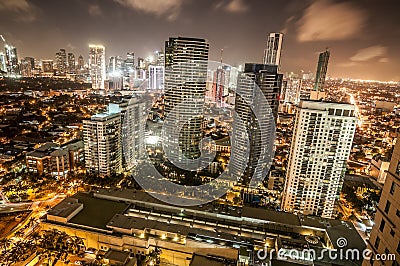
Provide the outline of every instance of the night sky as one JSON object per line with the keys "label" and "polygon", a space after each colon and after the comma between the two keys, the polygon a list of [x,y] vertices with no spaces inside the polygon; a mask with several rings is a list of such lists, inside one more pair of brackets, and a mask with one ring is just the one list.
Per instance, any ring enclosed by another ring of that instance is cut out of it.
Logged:
{"label": "night sky", "polygon": [[268,33],[274,31],[285,32],[282,59],[282,71],[315,71],[319,52],[329,47],[331,51],[331,60],[328,70],[329,76],[336,77],[400,81],[400,0],[372,0],[344,1],[324,0],[312,1],[288,0],[121,0],[0,0],[0,33],[18,49],[19,57],[32,56],[38,59],[53,59],[58,49],[64,48],[78,56],[82,54],[86,60],[88,53],[88,43],[105,44],[107,57],[117,55],[125,56],[126,52],[133,51],[137,57],[146,57],[153,51],[162,49],[166,39],[171,36],[184,36],[206,38],[210,43],[210,59],[219,61],[220,49],[224,49],[224,62],[235,66],[247,62],[261,62]]}

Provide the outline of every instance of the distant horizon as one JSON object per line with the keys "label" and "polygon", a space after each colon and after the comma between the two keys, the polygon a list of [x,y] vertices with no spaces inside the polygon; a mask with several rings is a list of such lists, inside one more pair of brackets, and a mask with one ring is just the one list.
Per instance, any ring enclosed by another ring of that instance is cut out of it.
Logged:
{"label": "distant horizon", "polygon": [[231,65],[239,65],[248,62],[261,62],[269,32],[284,32],[281,66],[281,72],[315,72],[318,59],[318,53],[328,47],[331,51],[331,58],[328,70],[331,76],[368,80],[385,80],[400,81],[400,50],[397,46],[400,42],[400,32],[397,28],[400,3],[394,0],[385,0],[381,2],[357,0],[346,1],[338,0],[301,1],[291,0],[278,1],[210,0],[175,0],[165,1],[149,0],[145,2],[129,0],[89,0],[85,1],[13,0],[0,3],[0,32],[8,42],[17,47],[20,57],[31,56],[38,58],[53,58],[60,47],[87,58],[88,51],[87,46],[91,43],[102,43],[106,48],[106,55],[123,55],[126,50],[145,57],[153,51],[163,49],[164,43],[170,36],[189,36],[207,39],[210,44],[210,59],[220,60],[220,49],[224,49],[224,61]]}

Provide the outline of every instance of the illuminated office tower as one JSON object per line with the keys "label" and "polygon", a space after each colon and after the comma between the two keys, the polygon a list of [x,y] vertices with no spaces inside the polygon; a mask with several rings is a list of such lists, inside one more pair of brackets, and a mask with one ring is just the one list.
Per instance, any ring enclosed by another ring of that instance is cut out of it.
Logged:
{"label": "illuminated office tower", "polygon": [[79,70],[83,70],[85,66],[84,60],[82,55],[81,54],[78,58],[77,63],[77,69]]}
{"label": "illuminated office tower", "polygon": [[150,65],[149,68],[149,74],[148,85],[148,89],[153,90],[163,90],[164,88],[164,66],[158,66],[160,65],[153,66],[155,65]]}
{"label": "illuminated office tower", "polygon": [[0,74],[3,73],[7,73],[6,59],[5,55],[1,50],[0,53]]}
{"label": "illuminated office tower", "polygon": [[144,59],[139,57],[137,61],[137,67],[140,69],[144,69],[145,67],[145,61]]}
{"label": "illuminated office tower", "polygon": [[56,75],[63,76],[66,74],[67,68],[67,57],[65,49],[60,49],[60,51],[56,53]]}
{"label": "illuminated office tower", "polygon": [[135,57],[134,53],[132,52],[128,52],[127,55],[125,62],[125,67],[128,71],[131,70],[135,69],[134,61]]}
{"label": "illuminated office tower", "polygon": [[227,93],[225,86],[226,86],[226,82],[225,81],[227,77],[225,69],[221,66],[215,72],[214,70],[213,76],[211,92],[211,96],[212,102],[218,104],[216,105],[221,106],[223,105],[224,97],[227,96],[226,91]]}
{"label": "illuminated office tower", "polygon": [[279,70],[280,66],[280,63],[282,47],[283,37],[283,33],[270,33],[268,37],[267,44],[267,48],[265,49],[264,56],[264,64],[277,65]]}
{"label": "illuminated office tower", "polygon": [[312,100],[320,100],[321,98],[325,98],[324,86],[325,86],[326,75],[329,61],[330,54],[329,50],[326,50],[326,51],[319,54],[319,58],[318,63],[316,74],[316,78],[313,91],[311,91],[310,98]]}
{"label": "illuminated office tower", "polygon": [[156,65],[159,66],[164,66],[165,59],[165,55],[163,51],[155,51],[155,60],[154,60]]}
{"label": "illuminated office tower", "polygon": [[[282,74],[278,74],[278,65],[269,65],[246,63],[244,72],[239,74],[237,86],[237,92],[235,100],[235,110],[238,116],[234,118],[233,123],[231,163],[231,173],[235,178],[245,184],[255,175],[259,178],[265,178],[268,168],[266,164],[270,160],[268,151],[263,149],[270,149],[271,139],[273,127],[277,117],[279,100],[278,99],[282,84]],[[257,93],[257,85],[267,102],[268,100],[269,106],[262,104],[260,97]],[[254,113],[256,112],[265,118],[265,123],[260,123]],[[239,174],[244,162],[248,162],[244,174]],[[244,157],[247,147],[249,150],[249,159]],[[263,167],[257,167],[258,162],[262,163]],[[242,132],[247,131],[247,136]]]}
{"label": "illuminated office tower", "polygon": [[108,108],[107,112],[99,114],[93,115],[90,120],[84,120],[83,123],[84,150],[85,150],[85,165],[88,172],[104,176],[122,172],[122,136],[121,132],[122,124],[120,108],[118,104],[110,104]]}
{"label": "illuminated office tower", "polygon": [[[200,157],[200,150],[199,146],[202,135],[201,125],[203,120],[203,108],[205,96],[209,48],[209,43],[203,39],[181,37],[171,38],[165,43],[165,84],[164,110],[167,120],[172,111],[176,119],[176,124],[165,127],[168,134],[164,134],[164,147],[171,148],[179,144],[180,153],[173,149],[169,155],[173,159],[178,160],[186,158],[193,159]],[[181,123],[185,123],[183,127],[180,131],[176,125]],[[179,136],[179,141],[172,136]]]}
{"label": "illuminated office tower", "polygon": [[105,47],[101,45],[89,45],[89,72],[93,89],[100,90],[104,90],[104,82],[106,77],[105,58]]}
{"label": "illuminated office tower", "polygon": [[290,77],[286,79],[286,88],[285,92],[284,101],[285,103],[296,104],[296,105],[299,103],[300,99],[300,95],[302,87],[303,80],[300,78],[292,77]]}
{"label": "illuminated office tower", "polygon": [[53,64],[53,60],[42,60],[41,63],[42,63],[41,68],[42,68],[42,72],[46,75],[53,75],[54,73]]}
{"label": "illuminated office tower", "polygon": [[121,73],[122,75],[124,64],[124,60],[119,56],[113,56],[109,58],[108,73],[116,72],[117,71]]}
{"label": "illuminated office tower", "polygon": [[18,75],[19,73],[19,68],[18,61],[17,50],[14,46],[6,44],[5,47],[5,53],[6,65],[7,73],[10,75]]}
{"label": "illuminated office tower", "polygon": [[132,52],[128,52],[127,55],[126,60],[124,60],[123,65],[123,87],[126,89],[132,89],[135,87],[136,71],[134,63],[134,53]]}
{"label": "illuminated office tower", "polygon": [[339,198],[343,183],[346,166],[346,162],[350,153],[356,125],[355,106],[350,104],[315,101],[307,100],[309,101],[301,101],[297,110],[287,169],[285,187],[282,202],[282,209],[288,212],[301,213],[307,215],[314,215],[326,218],[333,218],[337,202]]}
{"label": "illuminated office tower", "polygon": [[21,74],[24,77],[32,77],[33,75],[33,70],[35,67],[35,65],[34,58],[30,57],[25,57],[25,58],[21,60],[20,66]]}
{"label": "illuminated office tower", "polygon": [[67,57],[68,67],[68,73],[73,74],[75,73],[76,69],[75,55],[72,53],[68,53]]}
{"label": "illuminated office tower", "polygon": [[124,70],[123,68],[124,64],[124,60],[119,56],[111,56],[109,60],[108,71],[109,89],[112,90],[121,90],[123,87],[123,74]]}
{"label": "illuminated office tower", "polygon": [[[400,223],[400,142],[399,137],[394,148],[385,183],[383,187],[378,206],[374,219],[374,224],[368,243],[368,247],[372,252],[371,257],[376,258],[386,256],[386,260],[375,261],[372,263],[368,260],[364,261],[363,265],[367,266],[372,265],[400,265],[400,230],[398,226]],[[393,254],[395,257],[388,259],[389,254]]]}

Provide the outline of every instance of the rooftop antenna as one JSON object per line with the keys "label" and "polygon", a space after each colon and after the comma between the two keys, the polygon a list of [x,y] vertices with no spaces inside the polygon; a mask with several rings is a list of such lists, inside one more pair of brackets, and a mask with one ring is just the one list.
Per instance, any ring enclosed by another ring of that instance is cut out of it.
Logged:
{"label": "rooftop antenna", "polygon": [[220,52],[220,61],[222,67],[223,61],[223,53],[224,49],[222,48]]}

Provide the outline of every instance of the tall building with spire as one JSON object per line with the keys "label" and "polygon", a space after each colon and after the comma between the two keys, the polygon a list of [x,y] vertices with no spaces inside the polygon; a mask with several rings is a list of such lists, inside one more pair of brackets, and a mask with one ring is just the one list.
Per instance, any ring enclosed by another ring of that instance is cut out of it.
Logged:
{"label": "tall building with spire", "polygon": [[330,51],[327,49],[326,51],[319,54],[319,58],[318,63],[316,74],[316,78],[313,91],[311,91],[310,98],[312,100],[320,100],[321,98],[325,98],[325,94],[326,95],[324,90],[326,77],[328,66],[330,55]]}
{"label": "tall building with spire", "polygon": [[320,216],[326,218],[333,218],[337,202],[339,198],[343,183],[346,169],[346,163],[349,156],[356,127],[355,106],[350,104],[307,100],[309,101],[300,101],[296,115],[286,175],[286,180],[282,202],[282,209],[289,212]]}
{"label": "tall building with spire", "polygon": [[264,52],[264,58],[263,62],[264,64],[277,65],[279,70],[280,66],[281,57],[283,38],[283,33],[275,33],[273,32],[268,35],[267,44],[267,46]]}
{"label": "tall building with spire", "polygon": [[[199,146],[202,136],[203,108],[205,96],[209,49],[209,43],[203,39],[183,37],[171,38],[165,42],[165,80],[164,84],[165,92],[164,102],[165,106],[164,112],[167,119],[168,117],[176,119],[176,123],[166,127],[167,134],[164,135],[164,147],[172,150],[168,155],[171,159],[179,161],[183,159],[197,159],[200,155],[200,150]],[[184,124],[180,130],[176,125]],[[180,152],[174,149],[179,146]],[[179,135],[179,139],[175,138]]]}
{"label": "tall building with spire", "polygon": [[98,90],[104,90],[105,86],[104,87],[104,82],[106,78],[105,54],[105,47],[101,45],[89,45],[89,72],[92,85],[92,88]]}

